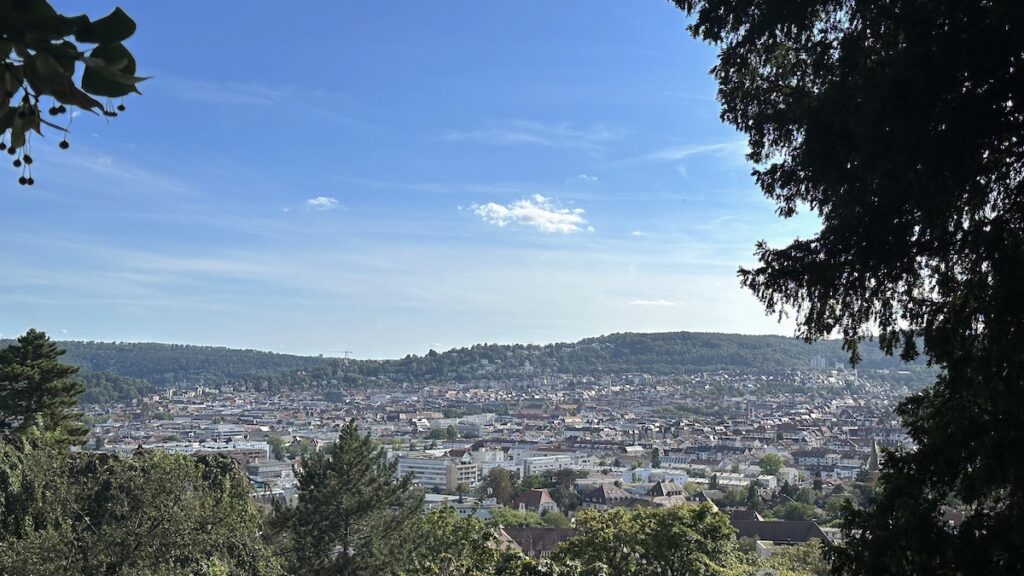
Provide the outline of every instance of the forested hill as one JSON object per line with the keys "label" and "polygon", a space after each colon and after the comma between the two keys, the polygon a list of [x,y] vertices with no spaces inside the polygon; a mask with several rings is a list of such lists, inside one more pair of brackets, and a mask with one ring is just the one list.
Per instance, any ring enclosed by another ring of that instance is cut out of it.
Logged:
{"label": "forested hill", "polygon": [[[543,345],[510,345],[484,344],[392,360],[342,360],[203,346],[138,343],[60,342],[68,350],[65,360],[82,368],[90,399],[100,401],[110,398],[133,397],[155,388],[178,385],[243,383],[266,389],[328,389],[352,385],[421,384],[489,378],[495,379],[554,374],[589,376],[629,373],[676,375],[722,370],[769,372],[808,368],[814,358],[821,357],[827,366],[845,362],[848,357],[838,341],[824,341],[809,345],[797,339],[777,336],[754,336],[727,334],[675,332],[654,334],[624,333],[585,339],[578,342]],[[863,344],[861,369],[906,369],[907,365],[881,355],[873,343]],[[917,372],[921,365],[909,367]]]}
{"label": "forested hill", "polygon": [[[271,376],[287,372],[311,369],[325,364],[327,359],[257,351],[205,346],[151,343],[119,343],[62,341],[58,344],[67,351],[62,360],[79,367],[85,372],[103,373],[144,380],[161,387],[182,383],[199,383],[220,384],[262,375]],[[4,347],[12,341],[0,341]]]}
{"label": "forested hill", "polygon": [[[377,378],[414,383],[441,380],[466,380],[483,377],[495,378],[521,376],[527,374],[565,374],[588,376],[629,373],[645,373],[659,375],[678,375],[721,370],[757,371],[762,372],[808,368],[813,358],[821,357],[826,366],[847,362],[848,354],[843,352],[839,341],[823,341],[809,345],[798,339],[776,336],[756,336],[707,333],[675,332],[657,334],[625,333],[585,339],[578,342],[543,345],[508,345],[486,344],[439,353],[433,351],[423,356],[408,356],[399,360],[350,362],[343,371],[347,380]],[[906,365],[894,359],[884,357],[873,343],[863,345],[863,369],[906,369]],[[309,375],[311,379],[324,370],[333,370],[338,367],[332,364]]]}

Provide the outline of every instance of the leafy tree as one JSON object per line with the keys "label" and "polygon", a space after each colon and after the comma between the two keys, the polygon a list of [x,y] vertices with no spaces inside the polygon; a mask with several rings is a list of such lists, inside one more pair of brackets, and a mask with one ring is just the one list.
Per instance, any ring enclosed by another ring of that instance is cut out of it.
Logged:
{"label": "leafy tree", "polygon": [[61,363],[59,359],[64,352],[42,332],[32,329],[22,336],[13,344],[0,351],[0,430],[20,436],[33,427],[47,434],[53,435],[57,442],[65,444],[83,444],[89,429],[81,423],[81,413],[76,411],[77,397],[83,390],[82,384],[72,378],[77,371],[75,367]]}
{"label": "leafy tree", "polygon": [[[0,74],[0,148],[15,157],[14,165],[22,170],[19,184],[32,184],[32,156],[27,152],[33,131],[41,136],[43,126],[63,132],[68,129],[43,118],[47,99],[52,102],[47,111],[51,118],[66,114],[69,106],[91,112],[102,111],[105,116],[115,116],[124,109],[123,103],[115,108],[109,101],[138,91],[135,85],[144,78],[136,76],[136,60],[122,43],[135,32],[136,23],[119,8],[103,18],[92,21],[85,15],[69,17],[57,13],[46,0],[0,1],[0,61],[3,70]],[[82,45],[96,45],[87,51]],[[60,147],[67,148],[66,137]],[[106,98],[106,104],[96,98]]]}
{"label": "leafy tree", "polygon": [[549,479],[547,487],[552,498],[556,503],[560,510],[568,512],[577,508],[582,502],[582,498],[576,488],[576,483],[580,477],[580,471],[570,468],[565,468],[554,471],[550,471],[544,475]]}
{"label": "leafy tree", "polygon": [[653,576],[666,574],[713,575],[727,574],[737,566],[738,558],[734,532],[725,516],[715,511],[707,503],[700,506],[682,506],[660,509],[641,508],[634,511],[616,508],[602,512],[583,510],[576,517],[576,526],[580,534],[562,544],[553,556],[556,562],[574,561],[583,567],[605,567],[609,573],[621,576]]}
{"label": "leafy tree", "polygon": [[805,486],[796,491],[792,498],[798,502],[805,504],[812,505],[815,503],[817,496],[817,491],[809,487]]}
{"label": "leafy tree", "polygon": [[285,447],[285,454],[289,459],[303,458],[311,454],[316,451],[315,445],[309,440],[305,438],[299,438],[295,439]]}
{"label": "leafy tree", "polygon": [[[895,0],[890,2],[674,0],[694,17],[691,33],[718,46],[717,78],[723,119],[746,133],[756,181],[784,218],[807,206],[822,220],[819,232],[780,248],[757,244],[758,267],[740,270],[742,281],[773,313],[795,312],[799,335],[809,340],[840,333],[853,361],[864,356],[860,342],[873,330],[884,353],[910,360],[922,353],[942,370],[931,388],[903,400],[897,411],[916,448],[885,454],[875,506],[849,517],[846,547],[830,551],[838,573],[858,574],[1018,574],[1024,572],[1024,542],[1017,526],[1024,525],[1024,461],[1017,456],[1024,439],[1023,387],[1024,351],[1024,185],[1022,133],[1024,14],[1017,0],[942,2]],[[964,503],[967,519],[955,532],[942,527],[937,510],[950,497]]]}
{"label": "leafy tree", "polygon": [[305,459],[299,476],[298,503],[291,515],[293,545],[292,572],[303,575],[341,575],[397,574],[410,543],[406,535],[422,505],[422,497],[411,494],[411,477],[396,478],[397,462],[385,463],[383,450],[374,444],[368,435],[361,435],[353,418],[342,428],[330,454],[315,452]]}
{"label": "leafy tree", "polygon": [[548,481],[541,475],[534,474],[522,478],[517,487],[517,494],[527,490],[546,488],[548,485]]}
{"label": "leafy tree", "polygon": [[817,518],[817,509],[812,505],[796,502],[789,502],[772,508],[772,514],[774,517],[792,521],[807,520],[811,520]]}
{"label": "leafy tree", "polygon": [[773,571],[780,576],[826,576],[829,572],[829,566],[822,555],[822,543],[815,541],[787,546],[778,546],[772,549],[772,554],[761,564],[766,568]]}
{"label": "leafy tree", "polygon": [[544,519],[537,513],[530,510],[521,510],[502,507],[491,510],[491,515],[487,522],[491,527],[541,527],[545,525]]}
{"label": "leafy tree", "polygon": [[448,425],[444,432],[445,434],[445,439],[449,441],[453,441],[458,440],[459,434],[456,428],[452,425]]}
{"label": "leafy tree", "polygon": [[567,517],[560,512],[555,510],[551,510],[541,515],[541,519],[546,527],[562,528],[567,528],[571,525]]}
{"label": "leafy tree", "polygon": [[286,446],[282,438],[277,435],[267,435],[266,440],[271,449],[274,458],[278,460],[283,460],[287,457]]}
{"label": "leafy tree", "polygon": [[848,506],[856,507],[854,497],[849,495],[844,496],[835,496],[828,500],[825,507],[826,513],[829,519],[834,520],[839,519],[845,515],[847,505]]}
{"label": "leafy tree", "polygon": [[0,572],[13,575],[84,574],[194,574],[275,575],[281,572],[260,537],[260,514],[252,502],[249,485],[232,460],[222,456],[189,457],[154,451],[138,451],[129,457],[69,452],[61,446],[44,441],[0,446],[0,492],[3,496],[5,517],[0,522]]}
{"label": "leafy tree", "polygon": [[659,447],[655,446],[652,450],[651,463],[651,468],[660,468],[662,463],[661,462],[661,451]]}
{"label": "leafy tree", "polygon": [[760,485],[757,481],[749,483],[743,502],[748,509],[758,512],[763,511],[765,507],[764,502],[760,494]]}
{"label": "leafy tree", "polygon": [[769,453],[764,455],[759,459],[758,464],[764,474],[769,475],[776,475],[785,464],[784,460],[777,454]]}
{"label": "leafy tree", "polygon": [[481,497],[485,498],[494,497],[501,506],[510,506],[515,496],[515,478],[513,472],[502,468],[492,468],[484,477],[478,491]]}
{"label": "leafy tree", "polygon": [[410,557],[409,566],[402,572],[411,576],[443,575],[448,576],[492,576],[501,555],[494,543],[494,534],[477,518],[460,518],[453,508],[443,507],[420,517],[414,531],[414,538],[417,544]]}

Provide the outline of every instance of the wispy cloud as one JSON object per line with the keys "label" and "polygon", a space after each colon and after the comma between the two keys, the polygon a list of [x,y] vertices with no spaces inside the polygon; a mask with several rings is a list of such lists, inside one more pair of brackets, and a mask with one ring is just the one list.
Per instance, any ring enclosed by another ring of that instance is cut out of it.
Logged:
{"label": "wispy cloud", "polygon": [[580,208],[564,208],[557,205],[551,199],[535,193],[531,198],[521,199],[505,205],[492,202],[481,205],[472,205],[472,211],[486,222],[501,227],[516,225],[532,228],[544,233],[568,234],[592,230],[584,217],[584,210]]}
{"label": "wispy cloud", "polygon": [[631,236],[638,237],[643,237],[648,236],[648,233],[644,231],[638,230],[634,230],[631,232]]}
{"label": "wispy cloud", "polygon": [[678,303],[674,301],[663,299],[648,300],[642,299],[633,300],[628,303],[631,305],[638,306],[661,307],[673,307],[678,305]]}
{"label": "wispy cloud", "polygon": [[442,139],[449,141],[470,141],[493,145],[536,145],[552,147],[597,149],[611,141],[621,137],[623,133],[601,125],[585,128],[574,127],[568,123],[547,123],[525,120],[488,121],[483,127],[472,130],[452,130],[443,135]]}
{"label": "wispy cloud", "polygon": [[593,183],[591,182],[596,182],[600,179],[596,176],[589,175],[584,173],[581,173],[576,175],[575,179],[579,181],[588,182]]}
{"label": "wispy cloud", "polygon": [[307,90],[292,86],[205,80],[193,78],[185,78],[169,74],[157,73],[152,81],[154,90],[160,90],[173,97],[211,104],[230,105],[249,105],[270,106],[284,110],[304,110],[332,120],[350,124],[362,123],[338,112],[339,101],[345,101],[345,97],[339,94],[331,94],[316,90]]}
{"label": "wispy cloud", "polygon": [[649,154],[645,158],[651,161],[662,162],[673,162],[699,155],[713,155],[723,157],[743,157],[747,152],[747,142],[743,139],[726,142],[709,144],[691,144],[667,147]]}
{"label": "wispy cloud", "polygon": [[333,210],[339,207],[339,203],[337,199],[330,197],[322,196],[318,196],[305,201],[306,206],[317,211],[324,211]]}

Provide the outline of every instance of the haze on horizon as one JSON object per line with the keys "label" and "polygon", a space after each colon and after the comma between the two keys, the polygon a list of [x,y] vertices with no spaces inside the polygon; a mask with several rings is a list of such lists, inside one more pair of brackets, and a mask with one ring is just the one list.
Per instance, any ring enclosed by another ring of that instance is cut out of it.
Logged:
{"label": "haze on horizon", "polygon": [[[396,357],[481,343],[549,343],[619,332],[687,331],[792,334],[739,286],[735,273],[761,237],[776,245],[815,231],[813,215],[781,222],[750,178],[743,137],[719,121],[714,81],[707,75],[715,50],[688,37],[683,16],[669,2],[454,2],[438,7],[400,2],[329,3],[315,19],[303,10],[279,11],[279,3],[251,2],[243,12],[221,3],[121,1],[145,33],[128,42],[150,79],[122,117],[112,122],[83,115],[74,120],[70,152],[40,145],[36,187],[27,188],[4,179],[5,210],[1,212],[0,334],[11,338],[34,326],[60,339],[192,343],[316,355],[351,350],[360,358]],[[53,2],[58,11],[100,13],[110,8],[106,2]],[[188,45],[178,41],[182,29],[191,31]]]}

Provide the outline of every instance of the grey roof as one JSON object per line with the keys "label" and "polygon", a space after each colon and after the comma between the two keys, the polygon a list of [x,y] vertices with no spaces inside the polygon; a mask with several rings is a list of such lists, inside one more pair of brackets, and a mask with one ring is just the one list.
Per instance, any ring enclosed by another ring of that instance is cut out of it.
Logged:
{"label": "grey roof", "polygon": [[736,520],[731,519],[730,523],[738,531],[737,538],[749,537],[758,540],[767,540],[776,543],[803,543],[815,539],[827,541],[827,537],[818,525],[811,521],[769,521],[747,520]]}
{"label": "grey roof", "polygon": [[585,502],[595,502],[603,504],[632,499],[632,496],[620,488],[617,487],[613,484],[602,484],[586,493],[583,498]]}
{"label": "grey roof", "polygon": [[544,553],[552,552],[560,543],[575,536],[579,532],[570,528],[551,528],[547,527],[535,528],[506,528],[501,529],[511,540],[515,542],[524,553],[533,557],[539,557]]}

